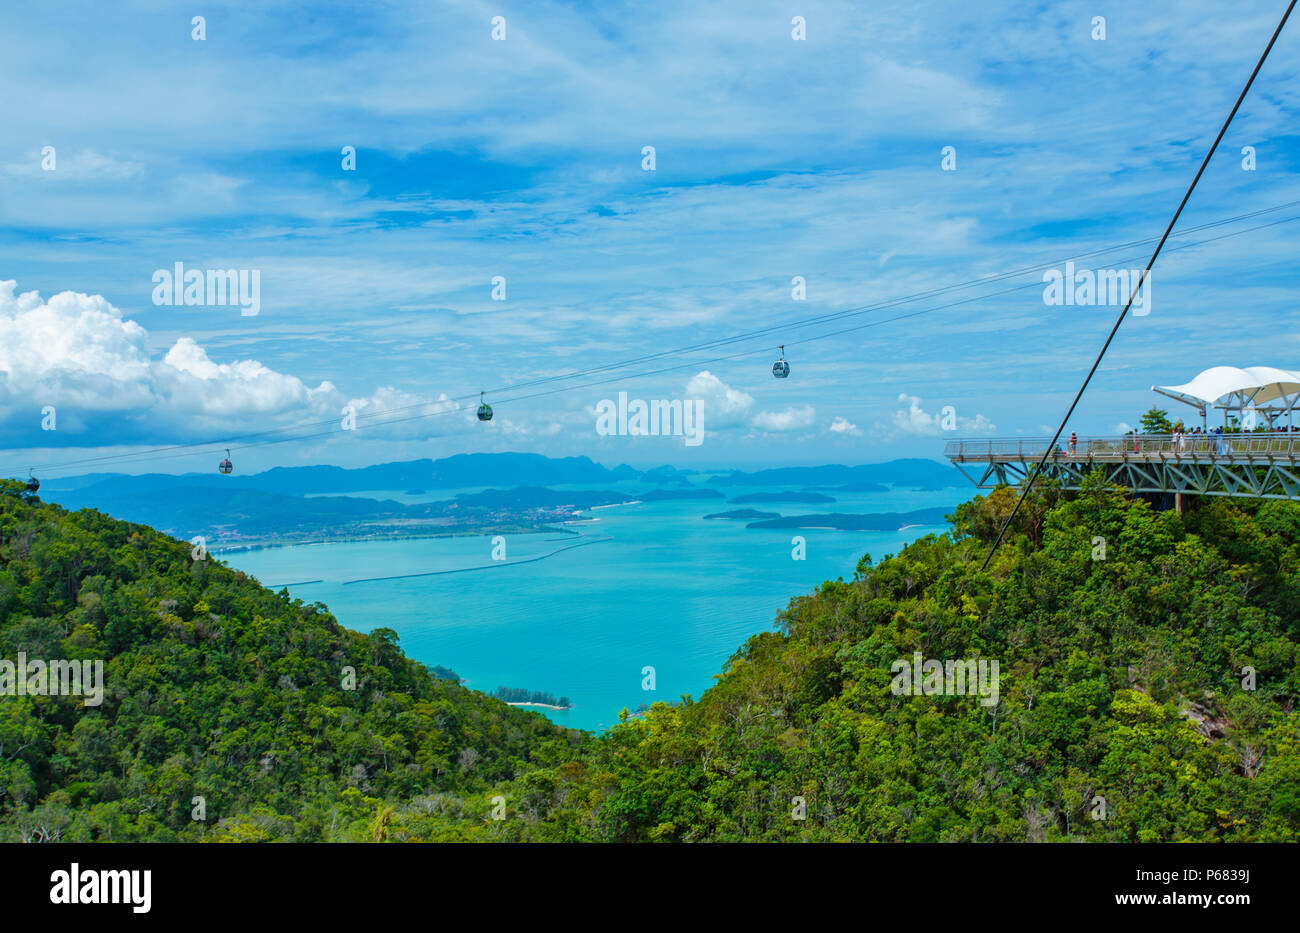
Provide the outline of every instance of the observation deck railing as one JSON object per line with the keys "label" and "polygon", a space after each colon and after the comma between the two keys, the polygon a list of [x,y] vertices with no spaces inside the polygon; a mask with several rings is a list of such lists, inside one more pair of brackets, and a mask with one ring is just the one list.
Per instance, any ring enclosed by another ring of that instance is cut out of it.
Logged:
{"label": "observation deck railing", "polygon": [[[1063,437],[1048,462],[1109,462],[1183,460],[1234,460],[1295,461],[1300,453],[1300,431],[1264,433],[1183,434],[1179,439],[1167,434],[1080,436],[1073,447]],[[1010,462],[1038,461],[1049,448],[1051,438],[1022,438],[962,439],[949,441],[945,446],[945,456],[954,462]]]}

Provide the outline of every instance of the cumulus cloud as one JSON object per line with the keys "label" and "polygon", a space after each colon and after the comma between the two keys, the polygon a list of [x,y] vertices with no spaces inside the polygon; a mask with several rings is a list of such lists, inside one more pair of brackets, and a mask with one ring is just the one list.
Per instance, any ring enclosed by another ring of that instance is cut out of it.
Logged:
{"label": "cumulus cloud", "polygon": [[747,430],[759,433],[779,433],[807,428],[815,421],[816,413],[811,405],[795,405],[782,411],[754,411],[754,396],[731,387],[706,369],[692,376],[686,384],[685,399],[702,399],[705,425],[707,431]]}
{"label": "cumulus cloud", "polygon": [[335,386],[325,381],[313,390],[296,377],[276,372],[253,359],[220,364],[212,361],[203,348],[190,338],[182,336],[166,354],[161,364],[153,367],[154,384],[159,398],[176,411],[196,411],[208,414],[229,416],[276,413],[290,409],[317,412],[336,395]]}
{"label": "cumulus cloud", "polygon": [[420,433],[435,436],[464,428],[451,417],[437,417],[461,410],[461,404],[442,392],[435,401],[391,386],[382,386],[366,398],[350,398],[345,404],[342,414],[355,416],[355,430],[365,433],[364,437],[409,437],[414,427],[418,427]]}
{"label": "cumulus cloud", "polygon": [[[0,280],[0,422],[7,447],[50,443],[39,429],[42,407],[53,406],[57,413],[58,440],[88,446],[166,439],[184,441],[225,431],[244,433],[252,425],[240,419],[257,417],[259,424],[299,423],[343,416],[343,398],[331,382],[323,381],[313,388],[295,376],[276,371],[255,360],[217,361],[191,337],[180,337],[160,360],[150,356],[146,329],[127,318],[103,296],[64,291],[44,301],[36,291],[15,294],[17,282]],[[457,407],[445,394],[432,401],[385,386],[369,397],[350,399],[362,426],[367,416],[401,407],[406,415],[433,414]],[[419,422],[407,421],[407,436]],[[395,426],[385,433],[400,433]]]}
{"label": "cumulus cloud", "polygon": [[919,397],[899,394],[898,401],[907,403],[907,408],[894,411],[892,418],[894,427],[902,434],[937,435],[941,432],[941,416],[932,415],[926,412],[921,406]]}
{"label": "cumulus cloud", "polygon": [[746,416],[754,404],[753,397],[729,386],[707,370],[698,373],[687,382],[685,389],[685,398],[703,400],[704,424],[710,431],[740,426],[746,423]]}
{"label": "cumulus cloud", "polygon": [[834,433],[850,436],[860,436],[862,433],[857,426],[840,416],[836,416],[829,426],[829,430]]}
{"label": "cumulus cloud", "polygon": [[938,436],[944,429],[957,430],[967,433],[990,433],[996,430],[996,426],[982,414],[977,413],[974,417],[967,417],[957,413],[955,409],[947,413],[947,419],[943,408],[936,414],[929,413],[923,408],[919,397],[905,394],[898,395],[898,401],[905,403],[908,407],[894,411],[891,422],[896,433],[929,436]]}
{"label": "cumulus cloud", "polygon": [[786,432],[812,426],[816,412],[810,405],[794,406],[781,411],[752,411],[756,401],[751,395],[730,386],[705,369],[687,381],[684,398],[703,400],[703,423],[707,431],[746,430],[767,433]]}
{"label": "cumulus cloud", "polygon": [[751,421],[751,426],[758,430],[768,432],[785,432],[810,427],[815,421],[815,409],[811,406],[805,405],[787,408],[783,411],[762,411],[756,414]]}
{"label": "cumulus cloud", "polygon": [[50,404],[57,401],[87,409],[102,410],[147,404],[151,396],[151,370],[145,330],[134,322],[123,320],[117,310],[102,297],[63,291],[44,303],[35,291],[14,296],[16,281],[0,281],[0,397],[8,408],[26,403]]}

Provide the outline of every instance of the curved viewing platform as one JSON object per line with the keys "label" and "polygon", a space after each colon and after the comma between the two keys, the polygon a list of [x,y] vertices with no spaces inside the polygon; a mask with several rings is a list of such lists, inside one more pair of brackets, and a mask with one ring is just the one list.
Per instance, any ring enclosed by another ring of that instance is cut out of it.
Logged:
{"label": "curved viewing platform", "polygon": [[[1086,474],[1100,468],[1107,479],[1138,492],[1290,499],[1300,500],[1300,432],[1255,432],[1214,434],[1137,434],[1080,437],[1073,447],[1063,438],[1049,455],[1041,475],[1056,480],[1062,488],[1078,488]],[[961,439],[947,442],[944,454],[979,488],[1019,484],[1050,449],[1051,438]],[[966,465],[979,465],[982,469],[968,470]]]}

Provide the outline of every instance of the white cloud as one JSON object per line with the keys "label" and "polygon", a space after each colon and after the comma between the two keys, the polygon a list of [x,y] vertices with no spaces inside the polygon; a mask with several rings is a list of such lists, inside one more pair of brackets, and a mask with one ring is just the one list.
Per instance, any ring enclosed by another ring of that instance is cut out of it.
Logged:
{"label": "white cloud", "polygon": [[19,177],[28,176],[42,176],[54,181],[70,179],[83,181],[98,180],[116,183],[135,178],[143,173],[144,167],[140,162],[121,160],[88,149],[66,154],[55,146],[53,169],[45,169],[46,159],[44,151],[33,151],[26,160],[0,166],[0,174]]}
{"label": "white cloud", "polygon": [[[898,434],[906,434],[928,436],[937,436],[944,430],[944,414],[942,408],[938,414],[931,414],[923,409],[920,397],[904,394],[898,395],[898,402],[907,402],[907,407],[894,412],[892,418],[893,426]],[[982,414],[978,413],[973,417],[968,417],[956,412],[952,413],[956,430],[966,433],[993,433],[997,426]]]}
{"label": "white cloud", "polygon": [[744,425],[747,414],[754,404],[754,397],[729,386],[711,373],[706,370],[698,373],[687,382],[685,389],[685,398],[703,400],[703,422],[707,430],[714,431]]}
{"label": "white cloud", "polygon": [[355,429],[364,438],[380,437],[389,438],[409,437],[414,433],[426,436],[437,436],[465,428],[457,419],[449,416],[441,417],[460,410],[461,404],[444,393],[434,400],[390,386],[382,386],[368,397],[349,399],[344,406],[353,408],[356,416]]}
{"label": "white cloud", "polygon": [[272,414],[289,410],[319,412],[337,395],[332,383],[323,382],[313,390],[296,377],[275,372],[255,360],[243,360],[230,363],[218,363],[211,360],[204,349],[189,337],[178,338],[161,363],[153,366],[154,382],[159,402],[177,411],[193,411],[216,415]]}
{"label": "white cloud", "polygon": [[852,436],[861,436],[861,432],[858,427],[842,417],[836,416],[830,425],[829,430],[834,433]]}
{"label": "white cloud", "polygon": [[[258,425],[315,422],[338,417],[341,428],[344,400],[332,382],[323,381],[313,388],[294,375],[278,372],[253,359],[217,362],[191,337],[180,337],[159,361],[150,357],[147,331],[101,296],[64,291],[44,301],[35,290],[15,295],[16,281],[0,281],[0,405],[7,446],[19,446],[22,435],[48,443],[39,430],[41,408],[55,406],[60,440],[71,438],[86,446],[164,436],[179,440],[226,431],[241,435],[254,427],[249,419],[258,418]],[[419,418],[458,408],[444,393],[433,401],[386,385],[369,396],[346,402],[357,409],[359,427],[364,427],[367,413],[379,418],[403,417],[407,420],[382,432],[387,436],[409,435],[428,429]],[[389,416],[377,414],[403,408]]]}
{"label": "white cloud", "polygon": [[897,401],[908,403],[908,408],[893,412],[893,425],[899,432],[909,434],[936,435],[940,434],[940,420],[938,416],[931,415],[922,409],[919,397],[900,394]]}
{"label": "white cloud", "polygon": [[44,303],[35,291],[14,296],[16,282],[0,280],[0,396],[8,404],[64,402],[92,409],[107,409],[147,403],[152,393],[146,331],[135,322],[123,320],[118,310],[101,297],[63,291]]}
{"label": "white cloud", "polygon": [[806,405],[789,408],[783,411],[761,411],[754,416],[751,422],[752,426],[759,430],[769,432],[783,432],[801,429],[811,426],[815,419],[815,409],[811,406]]}
{"label": "white cloud", "polygon": [[760,432],[785,432],[808,427],[814,423],[815,411],[811,405],[793,406],[782,411],[761,411],[751,414],[755,401],[751,395],[730,386],[706,370],[694,375],[685,386],[685,398],[703,400],[703,424],[708,432],[747,428]]}

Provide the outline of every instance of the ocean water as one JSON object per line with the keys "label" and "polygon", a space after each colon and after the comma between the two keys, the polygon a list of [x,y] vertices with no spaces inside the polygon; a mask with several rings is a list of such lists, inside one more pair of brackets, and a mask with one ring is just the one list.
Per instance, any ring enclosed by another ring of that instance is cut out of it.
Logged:
{"label": "ocean water", "polygon": [[[567,526],[581,537],[550,532],[505,535],[505,561],[494,561],[492,536],[333,543],[214,554],[276,589],[285,584],[293,597],[326,604],[344,626],[366,632],[382,626],[396,630],[409,657],[455,670],[469,687],[489,692],[502,685],[569,697],[572,710],[539,710],[557,723],[598,731],[616,722],[621,709],[705,692],[728,658],[753,634],[772,629],[776,615],[794,597],[808,593],[826,579],[849,578],[864,552],[877,560],[944,526],[915,527],[893,532],[746,529],[744,521],[704,520],[706,514],[744,508],[783,514],[902,512],[938,506],[951,508],[972,495],[968,487],[925,492],[845,493],[830,491],[834,504],[729,504],[723,499],[678,500],[607,507],[586,512],[593,520]],[[806,559],[792,559],[794,535],[806,539]],[[735,487],[721,490],[730,497],[777,488]],[[644,689],[646,668],[653,668],[654,690]],[[424,499],[448,498],[445,492],[431,491]]]}

